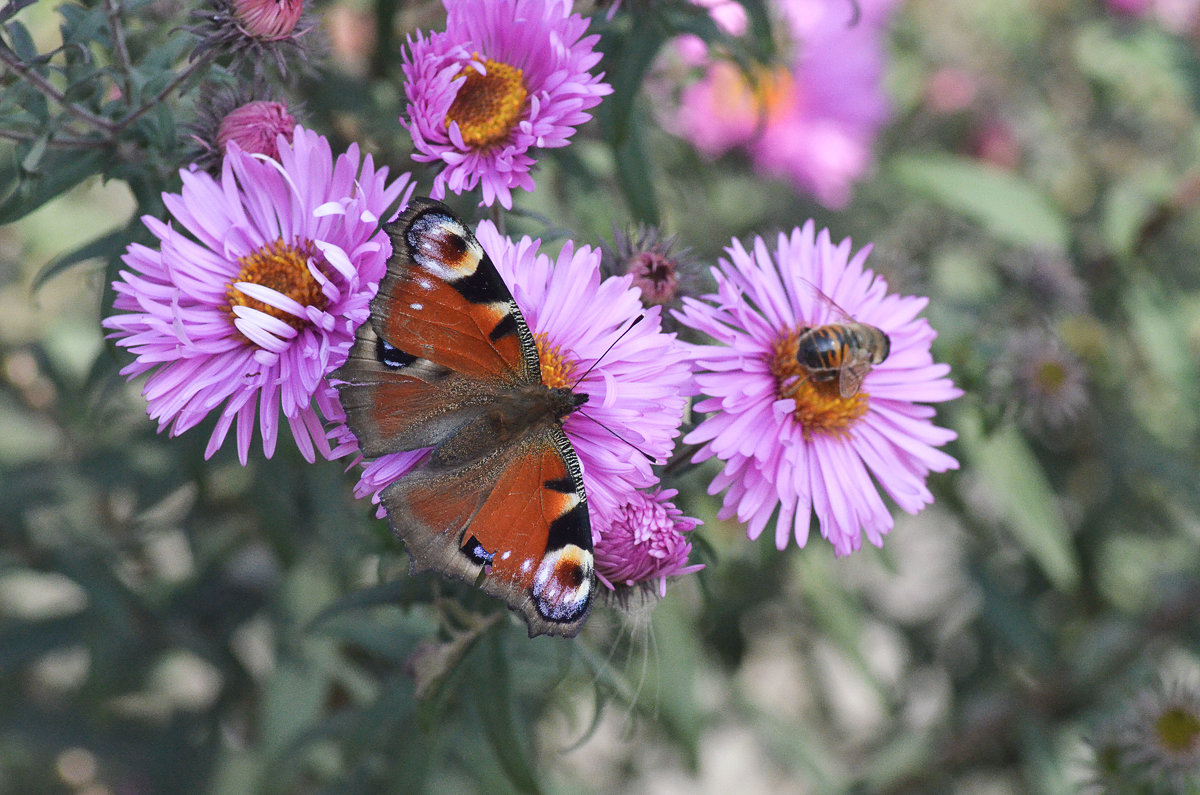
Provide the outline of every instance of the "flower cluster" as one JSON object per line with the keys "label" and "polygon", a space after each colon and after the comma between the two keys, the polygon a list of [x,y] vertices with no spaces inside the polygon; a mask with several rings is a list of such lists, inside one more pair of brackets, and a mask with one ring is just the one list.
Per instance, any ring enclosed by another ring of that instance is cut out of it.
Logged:
{"label": "flower cluster", "polygon": [[[889,108],[882,89],[883,64],[882,31],[897,0],[860,0],[855,4],[808,0],[777,0],[769,5],[780,17],[792,53],[782,64],[762,66],[750,76],[730,60],[712,59],[690,39],[681,43],[680,55],[690,62],[699,61],[701,79],[684,86],[677,106],[666,116],[666,125],[712,159],[734,149],[745,149],[759,173],[787,180],[828,207],[839,208],[849,203],[852,184],[871,166],[874,137],[889,116]],[[729,32],[740,35],[746,25],[725,15],[716,18]],[[715,14],[726,5],[707,1]]]}
{"label": "flower cluster", "polygon": [[[531,237],[513,239],[485,220],[475,234],[514,297],[536,341],[544,384],[586,394],[586,404],[562,423],[580,461],[593,530],[597,578],[613,591],[642,585],[664,595],[667,579],[697,571],[688,534],[701,523],[680,510],[655,465],[671,460],[693,396],[703,418],[683,440],[698,446],[693,461],[718,458],[725,464],[709,491],[726,491],[720,518],[740,520],[755,539],[774,518],[776,544],[805,544],[813,518],[838,555],[881,540],[893,521],[877,485],[903,510],[917,512],[932,501],[926,477],[958,465],[939,448],[955,435],[933,424],[933,404],[961,394],[929,352],[935,333],[919,315],[926,299],[889,294],[885,281],[864,267],[868,248],[852,255],[849,240],[836,245],[811,222],[780,237],[773,252],[760,237],[747,249],[735,241],[714,271],[715,293],[696,299],[689,253],[647,227],[621,238],[603,266],[601,249],[567,240],[553,256]],[[354,145],[335,157],[325,137],[298,125],[284,104],[253,96],[208,94],[203,160],[180,172],[181,190],[162,197],[172,220],[142,219],[157,244],[128,246],[106,329],[135,359],[121,372],[143,377],[148,414],[173,436],[213,418],[206,455],[215,454],[233,430],[238,458],[246,464],[256,428],[266,457],[275,451],[282,418],[305,459],[361,456],[329,376],[345,362],[393,251],[383,224],[406,206],[414,188],[408,173],[392,180]],[[416,161],[440,164],[429,191],[437,197],[481,187],[483,203],[511,208],[514,188],[532,189],[533,151],[564,146],[610,89],[593,71],[602,55],[568,0],[519,0],[509,3],[447,0],[447,30],[410,39],[404,58],[409,115],[402,122],[414,139]],[[878,51],[851,47],[846,36],[875,36],[891,0],[863,0],[863,21],[847,34],[827,11],[796,1],[786,6],[789,31],[806,45],[791,70],[763,77],[759,91],[729,104],[715,89],[732,78],[721,63],[706,64],[708,97],[687,102],[679,123],[702,150],[715,154],[735,144],[785,154],[774,163],[831,205],[844,202],[884,110],[875,94],[845,88],[878,79]],[[223,35],[268,44],[294,37],[303,4],[221,0]],[[355,493],[371,497],[421,464],[428,450],[412,450],[364,461]],[[744,26],[736,4],[709,2],[736,35]],[[667,322],[712,339],[683,343]],[[693,124],[687,113],[714,114],[713,125]],[[763,131],[757,101],[771,98]]]}

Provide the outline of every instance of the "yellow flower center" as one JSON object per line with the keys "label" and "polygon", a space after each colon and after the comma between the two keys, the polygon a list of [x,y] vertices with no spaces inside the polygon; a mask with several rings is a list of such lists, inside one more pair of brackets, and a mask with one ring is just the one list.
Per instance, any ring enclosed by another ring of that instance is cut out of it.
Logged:
{"label": "yellow flower center", "polygon": [[788,112],[793,101],[794,79],[788,69],[783,66],[772,68],[760,66],[753,71],[751,83],[740,68],[731,63],[723,61],[715,64],[710,72],[715,96],[721,99],[719,103],[725,116],[736,119],[757,118],[763,123],[780,118]]}
{"label": "yellow flower center", "polygon": [[459,87],[458,92],[447,113],[446,122],[447,129],[452,122],[457,122],[464,142],[473,149],[486,149],[505,140],[518,122],[524,109],[527,93],[521,70],[487,58],[484,62],[487,74],[481,74],[472,64],[465,67],[459,76],[467,78]]}
{"label": "yellow flower center", "polygon": [[571,387],[575,385],[575,378],[576,362],[572,359],[566,357],[558,347],[551,344],[544,333],[538,332],[534,336],[539,355],[543,383],[550,388]]}
{"label": "yellow flower center", "polygon": [[299,330],[307,324],[306,320],[244,294],[233,285],[242,282],[248,282],[270,288],[293,299],[302,305],[324,308],[327,299],[307,266],[311,258],[321,259],[311,241],[302,240],[295,244],[286,244],[281,238],[250,254],[239,258],[240,271],[231,281],[226,293],[230,314],[235,306],[251,307],[278,319]]}
{"label": "yellow flower center", "polygon": [[811,378],[808,370],[797,362],[798,342],[804,328],[785,332],[775,343],[773,354],[767,366],[776,380],[776,391],[779,398],[792,398],[795,402],[794,418],[801,426],[804,439],[810,442],[814,434],[821,433],[844,439],[853,424],[867,412],[869,405],[869,395],[861,390],[848,399],[841,396],[837,379],[818,381]]}
{"label": "yellow flower center", "polygon": [[1197,742],[1200,738],[1200,719],[1195,714],[1180,708],[1172,708],[1163,712],[1155,722],[1158,737],[1164,748],[1173,753],[1179,754],[1189,752],[1196,747]]}
{"label": "yellow flower center", "polygon": [[1044,360],[1037,367],[1035,382],[1042,391],[1049,394],[1055,394],[1059,392],[1067,380],[1067,370],[1059,360]]}

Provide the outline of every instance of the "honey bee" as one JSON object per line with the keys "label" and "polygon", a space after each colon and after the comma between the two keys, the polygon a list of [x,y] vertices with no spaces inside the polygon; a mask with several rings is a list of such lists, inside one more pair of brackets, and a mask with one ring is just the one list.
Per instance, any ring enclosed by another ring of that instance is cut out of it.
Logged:
{"label": "honey bee", "polygon": [[843,321],[827,323],[804,329],[797,340],[797,363],[807,372],[807,378],[815,382],[828,382],[837,377],[840,396],[846,400],[857,394],[865,377],[871,368],[883,362],[890,354],[890,340],[887,334],[877,327],[856,321],[813,283],[807,283],[816,295],[841,315]]}

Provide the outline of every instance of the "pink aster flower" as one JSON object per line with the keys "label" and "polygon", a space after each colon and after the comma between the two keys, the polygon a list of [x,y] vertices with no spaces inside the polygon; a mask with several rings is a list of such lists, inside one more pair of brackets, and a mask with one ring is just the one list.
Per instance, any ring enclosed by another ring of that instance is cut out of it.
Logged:
{"label": "pink aster flower", "polygon": [[[781,234],[774,254],[759,237],[749,252],[736,241],[714,271],[718,292],[702,301],[686,298],[678,320],[712,337],[717,344],[694,346],[698,388],[705,397],[695,410],[712,413],[683,441],[703,444],[694,461],[717,457],[726,465],[710,486],[710,494],[727,489],[720,516],[746,522],[750,538],[758,538],[776,510],[775,543],[782,550],[792,535],[801,547],[806,544],[812,513],[839,556],[860,548],[863,536],[877,546],[894,523],[875,482],[904,510],[915,514],[934,499],[925,484],[928,474],[958,467],[955,459],[935,448],[955,438],[955,433],[932,424],[934,410],[925,404],[949,400],[962,394],[948,378],[949,367],[932,361],[929,347],[936,334],[925,319],[916,318],[928,299],[888,294],[885,281],[863,266],[869,247],[852,256],[849,239],[836,246],[811,221],[788,236]],[[816,380],[797,360],[798,341],[804,329],[847,320],[816,291],[814,285],[858,322],[879,328],[890,338],[890,355],[870,369],[857,393],[843,398],[837,380]]]}
{"label": "pink aster flower", "polygon": [[277,141],[279,159],[249,155],[230,142],[219,179],[200,171],[182,171],[182,192],[162,197],[174,224],[147,216],[142,219],[159,242],[156,248],[130,244],[115,291],[114,314],[102,321],[118,344],[137,357],[121,372],[131,378],[149,372],[143,392],[150,416],[173,436],[186,431],[214,411],[220,412],[205,457],[217,451],[236,421],[238,458],[245,464],[256,423],[267,458],[274,453],[281,413],[306,460],[313,461],[315,451],[333,457],[322,422],[345,419],[335,392],[323,378],[344,361],[384,270],[391,249],[379,220],[412,191],[407,173],[389,184],[386,168],[376,169],[369,155],[361,161],[356,145],[335,160],[324,137],[298,126],[290,144],[282,135]]}
{"label": "pink aster flower", "polygon": [[[661,329],[660,307],[643,310],[639,293],[627,275],[600,279],[601,251],[585,246],[577,248],[569,240],[555,259],[539,252],[540,242],[525,237],[515,242],[500,234],[490,221],[483,221],[475,234],[509,287],[537,341],[544,380],[549,386],[569,386],[590,396],[587,404],[564,420],[564,428],[580,459],[595,535],[635,490],[656,485],[657,479],[641,452],[663,461],[670,457],[692,386],[689,356],[686,347]],[[355,492],[359,496],[374,495],[419,462],[423,450],[380,457],[366,465]],[[613,343],[643,313],[645,318]]]}
{"label": "pink aster flower", "polygon": [[600,36],[583,36],[589,21],[572,12],[569,0],[516,0],[500,3],[489,0],[444,0],[448,13],[446,31],[411,38],[402,59],[408,104],[406,127],[415,144],[414,160],[444,164],[432,185],[433,198],[443,199],[446,189],[458,194],[482,185],[483,204],[512,208],[512,188],[534,189],[531,173],[535,149],[565,146],[577,127],[592,118],[587,112],[613,89],[590,71],[602,58],[593,48]]}
{"label": "pink aster flower", "polygon": [[219,176],[226,145],[231,141],[235,142],[243,152],[253,155],[262,154],[272,159],[278,159],[277,141],[281,135],[289,143],[297,123],[292,113],[284,103],[271,99],[267,87],[261,83],[235,86],[208,82],[202,86],[196,109],[197,119],[187,127],[195,147],[189,159],[190,164]]}
{"label": "pink aster flower", "polygon": [[701,570],[704,564],[687,565],[692,546],[683,535],[702,523],[697,519],[687,517],[670,501],[678,492],[672,489],[664,490],[657,488],[651,493],[636,490],[609,518],[607,525],[600,529],[601,540],[595,547],[595,571],[600,581],[613,591],[618,586],[632,587],[641,583],[657,582],[657,593],[665,597],[666,578],[685,575]]}
{"label": "pink aster flower", "polygon": [[1140,18],[1149,18],[1154,20],[1166,30],[1174,34],[1183,35],[1195,32],[1200,25],[1200,2],[1196,0],[1106,0],[1109,10],[1121,15]]}
{"label": "pink aster flower", "polygon": [[852,5],[821,0],[778,0],[773,4],[796,52],[789,61],[773,68],[762,67],[751,84],[738,66],[724,59],[707,64],[701,79],[683,89],[678,109],[666,125],[691,142],[701,153],[713,159],[737,147],[748,152],[757,171],[768,176],[784,178],[828,207],[842,207],[850,200],[852,184],[871,167],[873,140],[890,113],[882,87],[884,66],[883,29],[897,0],[858,0],[859,18],[854,22]]}

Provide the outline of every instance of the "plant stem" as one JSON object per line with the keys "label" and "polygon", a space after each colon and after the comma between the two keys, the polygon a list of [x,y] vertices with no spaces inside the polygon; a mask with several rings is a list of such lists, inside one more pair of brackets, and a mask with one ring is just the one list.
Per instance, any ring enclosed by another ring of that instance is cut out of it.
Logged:
{"label": "plant stem", "polygon": [[[101,149],[110,147],[111,141],[103,139],[91,139],[66,136],[56,136],[47,141],[47,147],[55,149]],[[34,134],[5,129],[0,129],[0,138],[27,143],[37,140],[40,136]]]}
{"label": "plant stem", "polygon": [[127,127],[150,110],[166,99],[171,93],[201,68],[207,67],[212,60],[212,56],[206,53],[192,62],[183,70],[149,102],[144,104],[115,124],[114,130],[119,131]]}
{"label": "plant stem", "polygon": [[132,96],[132,83],[131,78],[132,72],[131,61],[126,42],[124,30],[120,20],[121,10],[118,0],[105,0],[109,26],[113,44],[113,54],[114,60],[121,74],[122,88],[125,97]]}
{"label": "plant stem", "polygon": [[65,95],[44,77],[22,61],[19,56],[2,41],[0,41],[0,62],[29,83],[46,96],[61,105],[64,111],[111,136],[115,133],[116,129],[111,121],[96,115],[82,107],[66,99]]}

